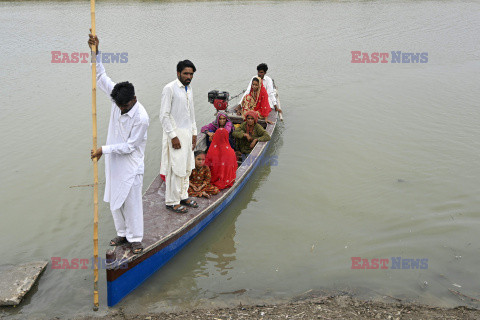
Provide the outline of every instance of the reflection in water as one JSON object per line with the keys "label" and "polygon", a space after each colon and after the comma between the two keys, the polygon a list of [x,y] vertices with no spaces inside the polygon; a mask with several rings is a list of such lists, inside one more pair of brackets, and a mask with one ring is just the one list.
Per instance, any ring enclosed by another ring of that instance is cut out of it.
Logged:
{"label": "reflection in water", "polygon": [[219,273],[223,276],[227,275],[229,269],[230,271],[233,267],[229,266],[231,262],[235,261],[235,244],[234,240],[235,232],[235,226],[233,222],[225,232],[225,236],[219,239],[212,244],[209,249],[210,253],[206,257],[206,261],[215,263],[214,266]]}

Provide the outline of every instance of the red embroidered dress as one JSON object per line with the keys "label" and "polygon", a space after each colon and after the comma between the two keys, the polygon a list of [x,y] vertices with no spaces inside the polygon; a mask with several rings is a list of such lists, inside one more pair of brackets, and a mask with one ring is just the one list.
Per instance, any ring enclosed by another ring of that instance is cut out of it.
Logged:
{"label": "red embroidered dress", "polygon": [[199,169],[195,168],[193,169],[189,179],[190,179],[190,183],[197,187],[201,187],[205,182],[207,184],[199,191],[194,191],[192,187],[189,185],[188,193],[190,197],[202,197],[203,191],[210,195],[214,195],[219,193],[219,189],[215,186],[211,184],[211,173],[209,167],[205,165]]}

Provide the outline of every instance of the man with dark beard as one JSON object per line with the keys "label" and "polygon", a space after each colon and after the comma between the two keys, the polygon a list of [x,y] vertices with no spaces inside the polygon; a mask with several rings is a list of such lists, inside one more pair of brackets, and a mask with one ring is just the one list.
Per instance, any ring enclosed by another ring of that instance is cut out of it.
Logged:
{"label": "man with dark beard", "polygon": [[177,79],[167,84],[164,88],[162,93],[161,106],[159,118],[163,128],[162,155],[160,174],[165,176],[166,187],[165,198],[166,208],[177,213],[184,213],[189,212],[185,206],[196,208],[198,205],[194,200],[188,199],[189,176],[192,170],[195,166],[193,151],[196,145],[197,133],[192,89],[190,85],[196,68],[192,62],[188,60],[182,60],[177,65]]}

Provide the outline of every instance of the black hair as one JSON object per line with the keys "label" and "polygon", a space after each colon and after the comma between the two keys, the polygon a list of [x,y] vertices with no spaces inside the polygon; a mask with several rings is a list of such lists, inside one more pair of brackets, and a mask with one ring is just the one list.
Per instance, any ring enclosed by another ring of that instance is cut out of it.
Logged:
{"label": "black hair", "polygon": [[259,79],[257,77],[253,77],[255,78],[252,78],[252,84],[254,81],[260,83]]}
{"label": "black hair", "polygon": [[195,158],[199,155],[206,154],[206,152],[202,150],[198,150],[194,152],[194,156]]}
{"label": "black hair", "polygon": [[193,72],[196,72],[196,68],[194,64],[189,60],[182,60],[184,61],[179,61],[177,65],[177,72],[182,72],[185,68],[189,67],[193,69]]}
{"label": "black hair", "polygon": [[116,84],[113,89],[111,93],[111,97],[115,102],[118,105],[124,105],[131,101],[135,96],[135,94],[134,85],[127,81],[125,82],[121,82]]}
{"label": "black hair", "polygon": [[262,70],[266,72],[268,71],[268,67],[267,64],[263,63],[259,64],[257,67],[257,71],[258,71]]}

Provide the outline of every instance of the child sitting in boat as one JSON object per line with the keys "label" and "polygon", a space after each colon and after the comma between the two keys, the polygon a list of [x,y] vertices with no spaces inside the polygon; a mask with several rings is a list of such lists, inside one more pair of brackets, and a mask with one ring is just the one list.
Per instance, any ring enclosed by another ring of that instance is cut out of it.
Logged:
{"label": "child sitting in boat", "polygon": [[207,153],[205,164],[210,167],[212,184],[219,188],[221,190],[230,187],[234,184],[236,177],[236,171],[238,166],[235,153],[229,142],[229,134],[227,130],[223,128],[219,128],[215,133],[210,147]]}
{"label": "child sitting in boat", "polygon": [[[213,136],[217,129],[221,128],[225,128],[228,131],[229,135],[232,131],[233,127],[232,123],[225,112],[221,111],[219,111],[214,122],[204,126],[201,128],[201,132],[206,134],[206,138],[207,150],[208,150],[212,140],[213,140]],[[229,140],[231,146],[233,147],[233,145],[234,141]]]}
{"label": "child sitting in boat", "polygon": [[195,151],[194,155],[195,157],[195,168],[193,169],[189,179],[189,186],[188,193],[190,197],[203,197],[210,198],[211,195],[219,194],[219,189],[215,186],[211,184],[211,173],[209,167],[205,165],[205,157],[206,153],[203,151]]}
{"label": "child sitting in boat", "polygon": [[245,120],[240,126],[236,128],[232,135],[236,138],[236,144],[239,151],[243,154],[249,154],[253,149],[258,142],[262,142],[269,141],[271,138],[267,131],[258,123],[258,112],[251,110],[245,114]]}

